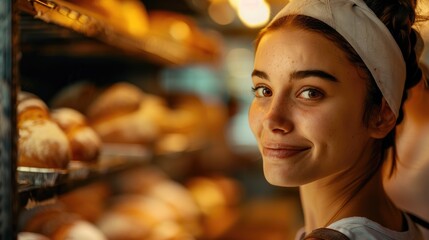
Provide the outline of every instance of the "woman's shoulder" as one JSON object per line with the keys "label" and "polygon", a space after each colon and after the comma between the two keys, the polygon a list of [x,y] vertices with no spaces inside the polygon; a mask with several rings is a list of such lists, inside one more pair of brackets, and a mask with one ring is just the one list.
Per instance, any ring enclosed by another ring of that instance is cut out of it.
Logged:
{"label": "woman's shoulder", "polygon": [[400,232],[396,231],[386,228],[379,224],[366,218],[362,217],[353,217],[345,218],[335,222],[328,226],[328,228],[336,230],[342,233],[351,239],[355,240],[364,239],[369,240],[374,239],[384,239],[407,240],[418,240],[422,239],[421,233],[416,226],[414,222],[407,216],[405,216],[407,223],[408,227],[407,231]]}

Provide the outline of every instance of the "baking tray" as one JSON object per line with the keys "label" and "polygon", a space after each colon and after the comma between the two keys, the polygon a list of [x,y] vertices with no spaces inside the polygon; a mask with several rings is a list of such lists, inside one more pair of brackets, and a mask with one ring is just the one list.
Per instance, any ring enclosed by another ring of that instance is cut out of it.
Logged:
{"label": "baking tray", "polygon": [[68,178],[68,171],[59,169],[48,168],[44,168],[26,167],[21,166],[17,168],[17,178],[19,186],[29,185],[43,187],[55,186],[56,185],[67,180]]}

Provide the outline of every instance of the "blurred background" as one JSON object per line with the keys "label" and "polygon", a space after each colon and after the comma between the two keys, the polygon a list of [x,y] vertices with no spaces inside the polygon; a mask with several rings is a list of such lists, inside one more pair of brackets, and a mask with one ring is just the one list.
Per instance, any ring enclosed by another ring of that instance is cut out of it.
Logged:
{"label": "blurred background", "polygon": [[[294,239],[295,233],[303,225],[298,189],[273,187],[266,182],[262,173],[261,160],[247,122],[247,110],[252,99],[250,74],[253,68],[254,41],[259,31],[287,2],[278,0],[77,0],[20,0],[15,3],[18,10],[19,42],[13,47],[19,50],[18,111],[19,144],[17,164],[19,209],[18,226],[18,239],[149,239],[156,240],[215,239],[230,240],[274,239]],[[64,132],[69,144],[66,157],[62,157],[55,144],[62,145],[59,134],[47,126],[47,122],[52,122]],[[42,150],[49,152],[43,156]]]}

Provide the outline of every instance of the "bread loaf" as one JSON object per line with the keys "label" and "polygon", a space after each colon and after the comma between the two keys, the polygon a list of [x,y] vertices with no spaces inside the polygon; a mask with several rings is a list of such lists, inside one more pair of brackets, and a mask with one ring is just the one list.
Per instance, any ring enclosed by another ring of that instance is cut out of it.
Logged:
{"label": "bread loaf", "polygon": [[76,110],[82,113],[86,113],[88,106],[98,95],[100,91],[95,84],[85,81],[80,81],[67,86],[62,89],[54,96],[50,102],[50,106],[55,109],[56,108],[71,108]]}
{"label": "bread loaf", "polygon": [[198,177],[198,176],[190,178],[186,183],[186,185],[192,195],[203,213],[203,219],[204,237],[210,239],[216,239],[227,231],[238,219],[238,209],[241,197],[241,187],[237,181],[228,177],[220,175],[214,176],[204,176]]}
{"label": "bread loaf", "polygon": [[22,93],[18,95],[17,112],[18,124],[17,122],[19,136],[18,139],[18,166],[66,169],[70,160],[70,149],[67,137],[57,124],[50,119],[48,107],[46,105],[42,100],[31,94],[26,93]]}
{"label": "bread loaf", "polygon": [[17,238],[19,240],[49,240],[49,238],[40,234],[28,232],[19,232]]}
{"label": "bread loaf", "polygon": [[68,211],[79,214],[84,220],[91,222],[96,222],[102,214],[105,209],[105,206],[110,196],[111,192],[109,184],[105,180],[100,182],[96,182],[79,188],[75,190],[62,195],[58,197],[58,201],[64,205]]}
{"label": "bread loaf", "polygon": [[[88,109],[88,117],[91,125],[103,141],[109,143],[141,144],[145,145],[153,142],[160,135],[160,128],[153,115],[158,114],[161,109],[156,101],[152,100],[151,95],[145,93],[136,86],[129,83],[121,82],[110,87],[103,92],[99,96]],[[148,111],[148,104],[153,107],[151,111]]]}
{"label": "bread loaf", "polygon": [[92,240],[106,240],[105,236],[91,223],[84,220],[78,215],[70,212],[66,210],[62,204],[52,204],[50,205],[43,205],[24,211],[20,216],[18,229],[23,232],[30,232],[44,235],[53,240],[91,239]]}
{"label": "bread loaf", "polygon": [[91,123],[96,123],[100,121],[104,121],[118,116],[122,116],[126,114],[131,113],[139,109],[141,102],[143,98],[143,93],[141,89],[134,85],[126,82],[119,82],[109,87],[100,93],[96,99],[91,103],[87,110],[86,115]]}
{"label": "bread loaf", "polygon": [[69,108],[60,108],[51,111],[51,117],[60,127],[66,134],[68,139],[70,143],[71,152],[71,156],[72,160],[87,162],[92,162],[96,161],[100,151],[101,145],[101,139],[93,129],[87,124],[85,116],[79,112],[73,109]]}
{"label": "bread loaf", "polygon": [[114,199],[111,207],[100,219],[97,224],[98,228],[111,240],[131,240],[146,239],[151,233],[154,228],[160,223],[167,221],[173,221],[176,216],[173,210],[166,204],[153,198],[139,195],[123,195]]}

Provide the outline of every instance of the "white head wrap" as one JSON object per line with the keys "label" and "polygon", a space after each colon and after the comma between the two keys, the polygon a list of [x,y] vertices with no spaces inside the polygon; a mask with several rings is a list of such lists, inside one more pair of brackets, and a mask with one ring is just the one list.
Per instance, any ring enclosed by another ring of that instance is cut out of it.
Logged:
{"label": "white head wrap", "polygon": [[305,15],[319,20],[330,26],[343,36],[359,55],[371,73],[388,104],[397,117],[399,111],[406,75],[406,66],[401,51],[390,32],[363,0],[291,0],[275,17],[273,21],[288,15]]}

